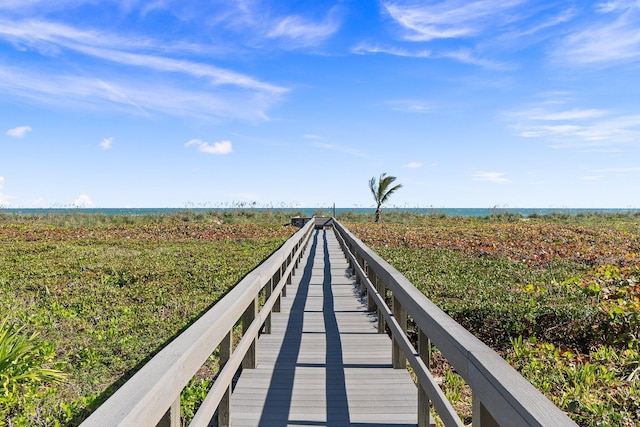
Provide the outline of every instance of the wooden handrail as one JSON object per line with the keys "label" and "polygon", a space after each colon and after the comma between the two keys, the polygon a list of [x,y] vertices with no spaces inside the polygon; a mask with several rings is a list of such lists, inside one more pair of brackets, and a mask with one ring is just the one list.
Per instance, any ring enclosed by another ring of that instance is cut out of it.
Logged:
{"label": "wooden handrail", "polygon": [[82,423],[81,427],[179,425],[179,401],[181,391],[219,345],[230,333],[238,321],[256,301],[261,291],[267,286],[273,286],[273,291],[259,314],[248,325],[243,325],[244,333],[243,338],[216,380],[205,402],[208,413],[200,412],[195,420],[198,424],[207,416],[211,417],[221,398],[220,390],[229,389],[234,373],[250,352],[255,350],[255,341],[271,310],[276,304],[301,256],[314,228],[312,221],[299,230],[266,260],[246,276],[224,297],[148,362]]}
{"label": "wooden handrail", "polygon": [[459,425],[457,421],[450,419],[449,405],[441,400],[443,395],[435,390],[424,365],[419,362],[418,354],[406,336],[406,332],[399,327],[399,320],[389,308],[374,285],[367,277],[375,277],[377,286],[381,281],[384,287],[391,291],[394,299],[413,320],[419,329],[435,346],[471,388],[474,395],[473,426],[576,426],[576,424],[494,351],[483,343],[434,304],[400,273],[352,234],[339,221],[333,220],[334,227],[344,241],[345,251],[352,262],[352,267],[366,287],[379,311],[385,319],[399,348],[405,355],[416,372],[420,387],[427,393],[446,425]]}
{"label": "wooden handrail", "polygon": [[[393,366],[405,368],[407,360],[418,378],[419,426],[427,425],[429,399],[446,426],[461,426],[459,418],[428,370],[429,349],[431,341],[472,389],[474,397],[473,410],[473,426],[576,426],[569,418],[492,350],[437,307],[401,274],[353,235],[338,221],[334,220],[326,226],[333,226],[355,275],[368,295],[369,307],[379,312],[379,332],[384,332],[386,324],[391,332],[394,342]],[[217,408],[221,426],[228,425],[230,419],[229,394],[233,378],[239,367],[250,368],[255,367],[257,339],[260,332],[269,333],[270,313],[279,309],[280,297],[285,294],[286,288],[316,225],[311,220],[265,261],[241,280],[229,293],[148,362],[87,419],[82,423],[82,427],[105,426],[180,426],[180,392],[219,345],[222,366],[212,387],[190,425],[207,426]],[[419,351],[414,348],[406,334],[407,315],[418,325],[420,338]],[[242,320],[243,337],[231,353],[231,338],[234,326]],[[388,289],[393,297],[392,309],[384,302]],[[258,302],[262,291],[266,300],[259,311]]]}

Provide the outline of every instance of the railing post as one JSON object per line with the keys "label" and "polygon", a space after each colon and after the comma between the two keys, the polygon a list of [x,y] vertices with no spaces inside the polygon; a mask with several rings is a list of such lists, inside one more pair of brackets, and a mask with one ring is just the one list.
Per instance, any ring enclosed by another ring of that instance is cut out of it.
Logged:
{"label": "railing post", "polygon": [[[418,427],[435,427],[435,422],[431,417],[430,408],[431,410],[431,403],[425,390],[423,389],[422,384],[418,384]],[[423,331],[419,329],[418,338],[418,352],[419,356],[429,370],[430,369],[431,355],[431,343],[429,338],[425,335]]]}
{"label": "railing post", "polygon": [[369,275],[368,269],[369,270],[367,262],[363,260],[363,268],[364,276],[360,282],[360,286],[359,289],[360,295],[364,295],[366,291],[366,279]]}
{"label": "railing post", "polygon": [[[406,311],[394,294],[393,297],[393,314],[400,328],[404,332],[402,333],[406,332],[407,326],[407,313]],[[398,338],[394,336],[393,339],[393,345],[392,362],[393,368],[398,369],[406,369],[406,358],[400,347],[398,343]]]}
{"label": "railing post", "polygon": [[[276,275],[276,279],[275,284],[279,283],[282,277],[282,273],[284,270],[282,266],[281,267],[281,268],[277,270]],[[285,286],[283,286],[281,294],[282,297],[286,297],[287,295],[287,287],[285,283]]]}
{"label": "railing post", "polygon": [[[371,312],[376,310],[376,306],[375,301],[371,292],[367,289],[367,311]],[[368,276],[373,288],[377,289],[377,276],[373,270],[374,269],[369,269]]]}
{"label": "railing post", "polygon": [[[378,334],[386,334],[386,325],[384,315],[381,313],[384,308],[386,311],[386,307],[379,307],[377,308],[378,326]],[[385,283],[381,280],[377,279],[377,290],[383,301],[387,300],[386,299],[386,293],[387,291]],[[384,305],[386,306],[386,301]]]}
{"label": "railing post", "polygon": [[474,392],[472,395],[472,427],[499,427],[499,425],[484,406],[478,397]]}
{"label": "railing post", "polygon": [[175,400],[162,418],[157,425],[157,427],[181,427],[180,412],[180,398],[179,394],[176,400]]}
{"label": "railing post", "polygon": [[[273,307],[272,309],[265,320],[263,331],[264,334],[271,334],[271,324],[272,318],[271,314],[274,310]],[[273,280],[271,277],[265,287],[265,301],[269,299],[271,297],[274,285]]]}
{"label": "railing post", "polygon": [[[257,316],[258,312],[258,298],[257,295],[249,305],[242,316],[242,323],[243,335],[250,326]],[[250,348],[244,358],[242,363],[242,367],[246,369],[255,369],[257,366],[257,338],[258,337],[254,338]]]}
{"label": "railing post", "polygon": [[[284,291],[278,295],[276,301],[273,306],[272,311],[277,313],[281,311],[281,300],[282,296],[286,296],[286,290],[282,290]],[[279,282],[279,278],[278,276],[279,272],[277,272],[272,276],[271,281],[272,285],[272,289],[276,287]]]}
{"label": "railing post", "polygon": [[[222,398],[218,407],[218,427],[230,427],[231,411],[231,402],[232,384],[229,384],[228,388]],[[223,370],[222,369],[229,360],[232,352],[232,331],[230,331],[222,341],[219,346],[219,371]]]}

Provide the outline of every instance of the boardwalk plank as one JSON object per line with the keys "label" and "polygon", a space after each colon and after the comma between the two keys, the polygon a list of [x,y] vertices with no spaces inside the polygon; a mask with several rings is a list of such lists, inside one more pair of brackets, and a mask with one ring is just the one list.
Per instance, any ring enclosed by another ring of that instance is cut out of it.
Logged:
{"label": "boardwalk plank", "polygon": [[315,234],[287,290],[287,297],[282,299],[281,312],[272,314],[272,334],[260,336],[258,346],[258,368],[243,370],[232,396],[232,426],[240,427],[297,426],[343,426],[372,427],[393,426],[400,427],[415,426],[417,417],[417,391],[407,371],[391,368],[391,340],[385,335],[377,334],[377,323],[374,317],[366,311],[366,303],[359,297],[358,287],[348,272],[348,265],[332,230],[318,230]]}

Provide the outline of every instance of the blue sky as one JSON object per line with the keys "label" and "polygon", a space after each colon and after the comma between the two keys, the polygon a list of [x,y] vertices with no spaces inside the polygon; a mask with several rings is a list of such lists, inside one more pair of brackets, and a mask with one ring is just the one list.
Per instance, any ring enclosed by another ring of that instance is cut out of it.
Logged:
{"label": "blue sky", "polygon": [[367,180],[384,172],[397,177],[404,187],[390,198],[390,207],[639,207],[640,161],[640,1],[469,0],[465,1],[364,1],[0,0],[0,207],[221,207],[250,203],[267,207],[373,207]]}

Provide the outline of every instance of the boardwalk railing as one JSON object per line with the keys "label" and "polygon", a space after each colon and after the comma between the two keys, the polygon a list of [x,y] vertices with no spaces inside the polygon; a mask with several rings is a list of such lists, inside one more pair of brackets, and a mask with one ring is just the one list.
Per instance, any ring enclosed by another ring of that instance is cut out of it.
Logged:
{"label": "boardwalk railing", "polygon": [[[228,426],[230,422],[230,401],[233,378],[240,367],[248,369],[256,367],[258,333],[271,333],[271,312],[280,312],[280,297],[286,295],[286,286],[299,262],[315,227],[334,227],[351,269],[367,298],[369,310],[378,312],[378,333],[385,333],[388,326],[393,338],[392,364],[394,368],[405,369],[408,361],[418,381],[418,426],[431,425],[429,412],[432,405],[446,426],[462,426],[460,419],[429,371],[431,344],[435,346],[473,390],[473,427],[504,426],[576,426],[569,418],[492,350],[433,304],[401,274],[366,246],[335,219],[323,218],[308,222],[268,259],[242,279],[229,293],[148,362],[110,398],[82,423],[80,427],[109,426],[180,426],[180,393],[217,347],[220,355],[220,371],[211,389],[189,426],[208,426],[217,409],[219,426]],[[414,348],[407,335],[407,321],[410,316],[418,329],[418,349]],[[242,325],[242,338],[232,351],[233,329],[239,321]],[[391,296],[390,307],[384,300]]]}
{"label": "boardwalk railing", "polygon": [[[148,362],[112,396],[81,424],[82,427],[127,426],[180,426],[180,393],[213,352],[219,347],[221,368],[209,393],[193,419],[190,426],[207,426],[218,408],[219,426],[230,424],[230,396],[233,378],[239,367],[252,368],[256,366],[256,345],[259,332],[270,333],[270,313],[279,311],[280,296],[286,296],[286,284],[290,282],[293,271],[298,264],[316,222],[310,221],[264,262],[246,276],[223,298],[187,329]],[[232,335],[234,327],[240,319],[243,331],[242,338],[232,352]],[[260,296],[266,300],[259,311]]]}
{"label": "boardwalk railing", "polygon": [[[496,353],[436,306],[401,274],[348,231],[342,224],[334,220],[334,225],[350,265],[363,292],[367,294],[369,310],[376,310],[378,315],[378,333],[385,333],[385,324],[391,332],[393,340],[393,352],[392,361],[394,368],[405,369],[408,361],[418,380],[418,426],[430,425],[429,408],[431,404],[446,426],[463,426],[458,416],[429,372],[431,345],[435,346],[471,388],[473,393],[473,426],[575,426],[576,424]],[[414,348],[407,335],[407,321],[409,315],[418,329],[418,349]],[[391,307],[384,300],[390,295]]]}

